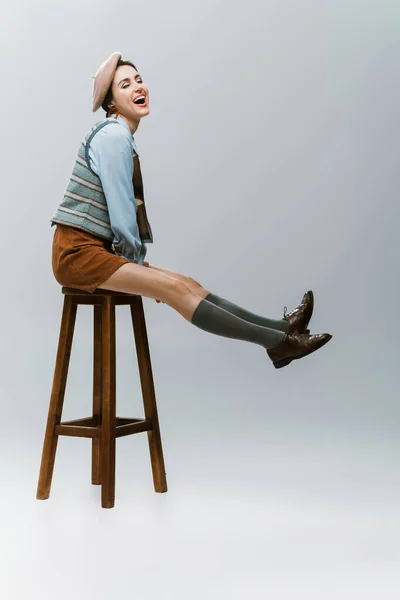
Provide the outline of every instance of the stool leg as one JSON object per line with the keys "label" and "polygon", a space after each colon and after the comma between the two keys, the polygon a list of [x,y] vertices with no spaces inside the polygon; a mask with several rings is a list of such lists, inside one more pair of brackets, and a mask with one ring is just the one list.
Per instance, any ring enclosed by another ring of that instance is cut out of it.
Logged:
{"label": "stool leg", "polygon": [[101,500],[103,508],[113,508],[115,500],[115,461],[116,439],[116,351],[115,328],[115,306],[112,302],[110,297],[104,297],[102,305],[102,427],[101,450],[101,462],[102,472],[101,476],[102,486],[102,496]]}
{"label": "stool leg", "polygon": [[61,420],[67,377],[77,309],[77,304],[73,302],[70,296],[64,296],[63,310],[59,338],[55,369],[50,402],[41,461],[39,478],[36,499],[45,499],[49,498],[58,440],[58,435],[55,434],[55,427],[59,424]]}
{"label": "stool leg", "polygon": [[[101,425],[102,419],[102,307],[99,305],[94,305],[94,344],[93,367],[93,409],[92,414],[96,418],[97,424]],[[101,484],[101,438],[92,438],[92,454],[91,477],[91,482],[96,485]]]}
{"label": "stool leg", "polygon": [[152,420],[152,429],[147,431],[153,476],[154,488],[156,492],[167,492],[167,485],[163,454],[154,386],[146,326],[143,308],[142,297],[138,295],[135,299],[135,304],[130,305],[135,341],[141,384],[145,415],[146,419]]}

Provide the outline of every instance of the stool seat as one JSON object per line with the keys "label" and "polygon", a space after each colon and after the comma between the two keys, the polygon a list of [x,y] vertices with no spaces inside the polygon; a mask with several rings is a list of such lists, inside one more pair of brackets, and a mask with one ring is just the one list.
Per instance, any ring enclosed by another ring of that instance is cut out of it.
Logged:
{"label": "stool seat", "polygon": [[[49,498],[53,474],[58,439],[59,435],[92,438],[91,484],[101,485],[101,507],[112,508],[115,503],[115,460],[116,438],[146,431],[148,439],[154,487],[156,492],[167,492],[167,485],[161,438],[142,297],[138,295],[97,288],[93,293],[63,286],[61,290],[64,297],[63,308],[56,361],[44,440],[36,498],[41,500]],[[88,417],[66,421],[61,421],[67,378],[78,304],[93,304],[94,324],[93,350],[94,354],[93,369],[93,405],[92,414]],[[141,418],[116,417],[116,349],[115,326],[115,305],[129,304],[130,308],[145,416]]]}
{"label": "stool seat", "polygon": [[104,295],[136,296],[136,294],[131,294],[123,292],[116,291],[99,288],[91,292],[74,288],[62,286],[62,294],[75,295]]}

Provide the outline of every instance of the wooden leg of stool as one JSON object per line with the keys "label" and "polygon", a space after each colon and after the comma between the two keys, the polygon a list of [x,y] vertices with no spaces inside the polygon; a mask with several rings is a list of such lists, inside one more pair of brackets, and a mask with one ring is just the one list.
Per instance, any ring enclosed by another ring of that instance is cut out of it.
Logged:
{"label": "wooden leg of stool", "polygon": [[[93,370],[93,409],[92,413],[95,418],[97,423],[101,425],[102,413],[102,307],[99,305],[93,305],[94,309],[94,333],[93,337],[94,341]],[[96,485],[101,484],[101,438],[92,438],[92,454],[91,477],[91,482]]]}
{"label": "wooden leg of stool", "polygon": [[101,499],[103,508],[113,508],[115,499],[115,461],[116,439],[116,351],[115,328],[115,307],[110,297],[105,297],[102,304],[102,437],[101,441],[102,491],[102,497]]}
{"label": "wooden leg of stool", "polygon": [[144,405],[145,417],[152,421],[152,429],[147,431],[153,476],[154,488],[156,492],[167,492],[167,485],[163,454],[154,387],[147,333],[144,315],[142,297],[138,295],[135,299],[135,304],[130,305],[140,377],[142,393]]}
{"label": "wooden leg of stool", "polygon": [[59,424],[61,420],[67,377],[77,309],[77,304],[73,303],[70,296],[64,295],[63,309],[54,375],[43,448],[41,461],[39,478],[36,499],[45,499],[49,498],[54,466],[58,439],[58,435],[55,434],[55,427]]}

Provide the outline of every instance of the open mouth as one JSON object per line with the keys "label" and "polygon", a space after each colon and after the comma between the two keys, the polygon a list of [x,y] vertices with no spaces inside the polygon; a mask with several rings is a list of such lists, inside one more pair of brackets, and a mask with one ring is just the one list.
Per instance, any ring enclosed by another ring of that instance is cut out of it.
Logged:
{"label": "open mouth", "polygon": [[145,97],[143,96],[140,97],[134,101],[134,104],[139,105],[146,105],[147,102]]}

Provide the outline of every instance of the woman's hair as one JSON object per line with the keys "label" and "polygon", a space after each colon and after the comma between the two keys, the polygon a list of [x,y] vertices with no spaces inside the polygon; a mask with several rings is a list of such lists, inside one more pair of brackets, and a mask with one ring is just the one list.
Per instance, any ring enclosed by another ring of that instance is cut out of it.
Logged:
{"label": "woman's hair", "polygon": [[[112,95],[112,85],[110,85],[103,102],[101,106],[106,113],[106,117],[109,117],[112,112],[113,114],[116,110],[117,112],[117,117],[119,113],[120,112],[116,109],[109,108],[109,104],[112,103],[113,98]],[[132,66],[135,70],[137,70],[136,66],[130,61],[126,60],[122,60],[120,57],[116,66],[116,70],[119,66],[124,65],[128,65]]]}

